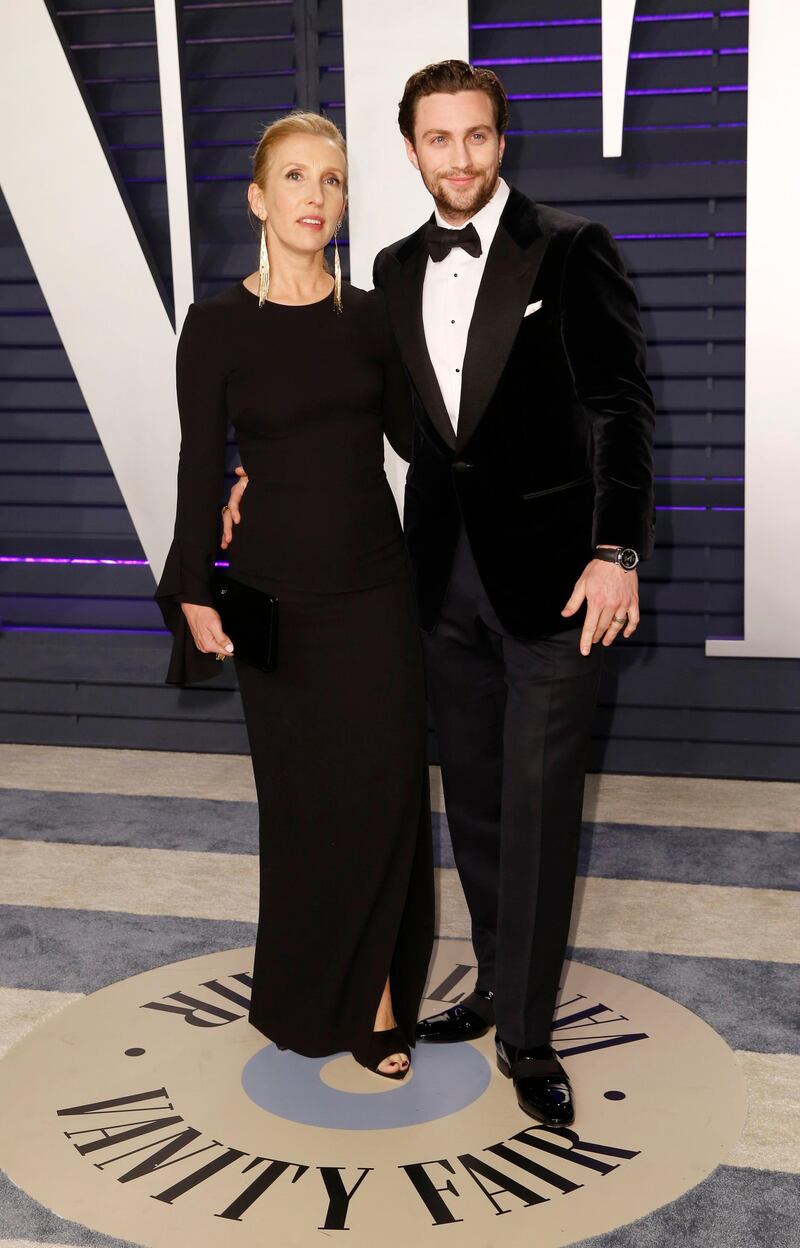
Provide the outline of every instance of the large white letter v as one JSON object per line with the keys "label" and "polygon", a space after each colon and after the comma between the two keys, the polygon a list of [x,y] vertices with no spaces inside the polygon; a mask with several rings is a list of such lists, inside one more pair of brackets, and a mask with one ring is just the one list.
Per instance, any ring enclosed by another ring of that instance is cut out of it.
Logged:
{"label": "large white letter v", "polygon": [[[0,7],[0,178],[9,206],[134,524],[155,575],[159,574],[171,538],[179,435],[174,386],[175,333],[46,6],[43,0],[4,0]],[[173,266],[178,252],[188,256],[188,222],[183,221],[174,173],[170,193]],[[176,316],[180,327],[190,295],[185,261],[176,274]],[[177,123],[172,95],[169,117],[164,99],[164,129],[172,134]],[[170,57],[174,49],[160,48],[160,60]]]}

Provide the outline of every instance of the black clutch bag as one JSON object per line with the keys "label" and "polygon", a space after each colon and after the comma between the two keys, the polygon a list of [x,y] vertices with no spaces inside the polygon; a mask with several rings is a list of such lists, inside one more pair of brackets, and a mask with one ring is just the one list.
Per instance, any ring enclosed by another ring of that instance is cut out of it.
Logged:
{"label": "black clutch bag", "polygon": [[218,571],[214,571],[211,578],[211,594],[222,623],[222,627],[233,643],[235,657],[264,672],[272,672],[276,669],[278,652],[278,599],[265,592],[251,587]]}

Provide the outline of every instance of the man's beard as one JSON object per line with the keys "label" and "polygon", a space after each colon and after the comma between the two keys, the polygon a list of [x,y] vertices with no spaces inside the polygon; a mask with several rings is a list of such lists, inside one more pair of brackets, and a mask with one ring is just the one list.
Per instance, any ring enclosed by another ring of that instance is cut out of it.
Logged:
{"label": "man's beard", "polygon": [[[498,182],[498,167],[489,170],[463,169],[437,175],[436,181],[432,183],[426,182],[427,188],[432,195],[437,208],[444,217],[457,216],[466,220],[477,214],[493,198]],[[449,176],[474,176],[478,179],[471,187],[460,192],[448,186],[445,180]]]}

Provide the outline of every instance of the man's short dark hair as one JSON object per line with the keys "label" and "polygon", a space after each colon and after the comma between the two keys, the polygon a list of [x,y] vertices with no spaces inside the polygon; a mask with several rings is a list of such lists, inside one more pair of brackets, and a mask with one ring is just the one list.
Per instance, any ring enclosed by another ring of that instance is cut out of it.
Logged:
{"label": "man's short dark hair", "polygon": [[403,136],[413,144],[416,107],[419,100],[425,96],[438,93],[453,94],[464,91],[481,91],[488,95],[494,110],[496,127],[499,135],[505,134],[509,123],[509,109],[507,95],[499,79],[491,70],[472,66],[462,60],[447,60],[431,64],[418,71],[408,79],[399,105],[398,124]]}

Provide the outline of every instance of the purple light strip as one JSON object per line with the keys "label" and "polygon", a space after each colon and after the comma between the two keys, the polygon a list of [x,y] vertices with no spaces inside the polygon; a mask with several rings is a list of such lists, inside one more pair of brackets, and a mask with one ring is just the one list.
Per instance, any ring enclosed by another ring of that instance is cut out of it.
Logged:
{"label": "purple light strip", "polygon": [[[187,110],[190,115],[224,114],[235,113],[263,113],[275,111],[280,112],[290,111],[294,106],[291,102],[274,104],[192,107]],[[117,115],[128,115],[123,112]]]}
{"label": "purple light strip", "polygon": [[529,100],[564,99],[594,99],[601,98],[601,91],[583,91],[581,92],[552,92],[530,93],[509,93],[508,99],[512,101]]}
{"label": "purple light strip", "polygon": [[[695,131],[705,131],[727,129],[744,129],[747,123],[743,122],[686,124],[667,123],[655,125],[624,126],[624,133],[637,133]],[[557,135],[568,134],[601,134],[601,127],[580,127],[533,128],[521,129],[508,129],[506,136]],[[744,163],[743,160],[731,163]],[[728,163],[720,161],[718,163]]]}
{"label": "purple light strip", "polygon": [[277,34],[236,36],[197,37],[185,39],[186,46],[200,46],[226,44],[276,42],[285,42],[294,40],[294,33],[281,33]]}
{"label": "purple light strip", "polygon": [[96,628],[73,626],[40,626],[3,624],[0,628],[0,633],[60,633],[90,635],[115,635],[156,636],[169,635],[167,630],[161,629],[107,628]]}
{"label": "purple light strip", "polygon": [[698,239],[719,238],[742,238],[746,236],[746,231],[721,231],[717,233],[713,232],[657,233],[621,233],[613,235],[615,239],[625,241]]}
{"label": "purple light strip", "polygon": [[[228,0],[216,0],[209,3],[187,3],[183,6],[186,11],[194,11],[212,9],[253,8],[272,6],[288,6],[294,0],[236,0],[232,3]],[[154,13],[154,8],[152,4],[126,7],[122,10],[120,8],[102,7],[76,10],[62,9],[56,10],[58,17],[80,17],[106,15],[118,16],[122,12],[126,14],[135,13]]]}
{"label": "purple light strip", "polygon": [[[526,20],[503,22],[471,23],[471,30],[480,30],[600,26],[601,18]],[[645,23],[679,21],[696,21],[713,19],[716,15],[712,10],[696,11],[696,12],[638,16],[633,20],[637,23]],[[749,10],[729,10],[719,12],[720,18],[728,18],[749,17]]]}
{"label": "purple light strip", "polygon": [[275,6],[281,6],[285,7],[293,3],[293,0],[232,0],[213,0],[213,2],[197,3],[187,3],[183,6],[186,11],[198,11],[210,9],[257,8]]}
{"label": "purple light strip", "polygon": [[[540,64],[596,63],[602,59],[600,54],[573,54],[565,55],[495,58],[484,58],[472,60],[473,65],[485,67]],[[631,53],[630,60],[677,59],[686,58],[709,58],[717,54],[729,56],[747,54],[748,48],[738,48],[667,50],[645,51]]]}
{"label": "purple light strip", "polygon": [[72,51],[95,50],[110,50],[122,48],[130,49],[137,48],[156,48],[156,40],[142,40],[140,41],[120,41],[96,43],[78,44],[69,45]]}
{"label": "purple light strip", "polygon": [[70,565],[91,566],[126,566],[145,567],[149,566],[148,561],[134,559],[63,557],[0,556],[0,564]]}
{"label": "purple light strip", "polygon": [[214,2],[196,3],[187,3],[183,6],[186,11],[199,11],[210,9],[255,8],[266,7],[286,7],[294,2],[291,0],[232,0],[214,0]]}
{"label": "purple light strip", "polygon": [[[245,79],[256,80],[278,77],[294,76],[295,69],[287,69],[265,70],[238,72],[230,71],[223,73],[195,73],[186,75],[186,81],[201,82],[220,80],[224,81]],[[84,79],[85,85],[148,84],[156,84],[160,81],[156,75],[116,75],[100,77],[89,77]]]}
{"label": "purple light strip", "polygon": [[573,19],[527,20],[504,22],[471,23],[471,30],[487,30],[533,28],[581,27],[588,26],[598,26],[602,23],[600,18],[592,18],[582,19],[577,18]]}
{"label": "purple light strip", "polygon": [[[233,107],[223,106],[193,107],[186,110],[190,115],[220,114],[237,113],[255,113],[259,114],[274,111],[283,112],[288,111],[294,106],[288,102],[279,104],[249,105],[240,105]],[[98,110],[97,117],[161,117],[161,109],[131,109],[127,110]]]}
{"label": "purple light strip", "polygon": [[[746,85],[727,88],[717,88],[713,86],[691,86],[691,87],[636,89],[626,90],[626,97],[656,97],[678,95],[711,95],[715,89],[734,91],[747,91]],[[602,92],[598,91],[560,92],[520,93],[509,93],[509,100],[585,99],[601,99]]]}
{"label": "purple light strip", "polygon": [[[77,16],[81,17],[105,15],[119,15],[121,9],[117,8],[102,8],[89,9],[71,10],[56,9],[56,13],[58,17],[70,17]],[[127,13],[151,13],[155,10],[151,4],[147,6],[132,6],[123,10]]]}
{"label": "purple light strip", "polygon": [[637,89],[626,90],[626,96],[635,97],[645,97],[667,95],[711,94],[716,88],[712,86],[695,86],[691,87],[665,88]]}
{"label": "purple light strip", "polygon": [[668,123],[624,127],[625,131],[634,132],[689,131],[704,131],[718,129],[742,129],[746,128],[746,122],[722,122],[687,124],[682,123],[678,124]]}
{"label": "purple light strip", "polygon": [[[707,10],[680,14],[650,15],[638,16],[634,19],[636,23],[652,23],[666,20],[675,21],[707,20],[712,19],[717,15],[712,11]],[[723,13],[719,16],[725,16]]]}
{"label": "purple light strip", "polygon": [[[233,80],[247,80],[294,76],[295,68],[284,69],[249,71],[231,71],[215,73],[195,73],[186,75],[186,81],[200,82],[220,80],[224,81]],[[109,79],[110,83],[115,80]]]}
{"label": "purple light strip", "polygon": [[[186,38],[184,43],[188,46],[211,46],[247,43],[286,42],[293,40],[294,34],[276,34],[237,36],[194,37]],[[158,47],[155,40],[120,40],[89,43],[70,44],[71,51],[100,50],[122,50],[152,48]]]}
{"label": "purple light strip", "polygon": [[[13,556],[1,555],[0,564],[66,565],[75,566],[111,566],[134,567],[149,567],[149,561],[140,559],[102,558]],[[215,561],[215,567],[225,568],[230,566],[227,561]]]}
{"label": "purple light strip", "polygon": [[625,241],[664,240],[665,239],[706,239],[711,236],[705,232],[665,233],[651,232],[653,233],[629,233],[615,234],[614,238],[618,240]]}

